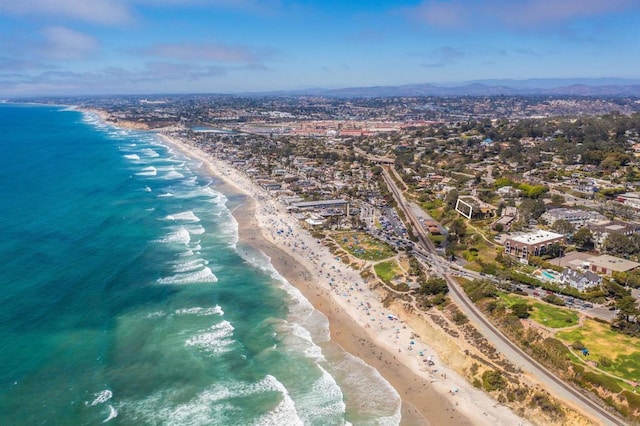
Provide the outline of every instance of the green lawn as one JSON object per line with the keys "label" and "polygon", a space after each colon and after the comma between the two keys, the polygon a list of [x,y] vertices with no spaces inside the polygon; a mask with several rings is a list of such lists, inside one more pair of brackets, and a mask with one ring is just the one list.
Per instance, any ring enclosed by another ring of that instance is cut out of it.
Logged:
{"label": "green lawn", "polygon": [[390,261],[382,262],[374,265],[374,269],[376,273],[383,281],[389,283],[397,275],[398,271],[397,263],[394,259]]}
{"label": "green lawn", "polygon": [[562,328],[572,326],[578,324],[578,314],[571,310],[542,302],[527,297],[511,294],[504,294],[502,293],[498,296],[510,306],[517,302],[525,302],[534,308],[530,314],[530,319],[540,324],[550,328]]}
{"label": "green lawn", "polygon": [[603,370],[607,371],[617,376],[632,380],[640,380],[640,338],[633,338],[613,331],[608,324],[604,324],[590,319],[587,319],[582,327],[573,330],[557,332],[556,337],[569,345],[579,339],[587,348],[591,354],[587,357],[580,355],[583,359],[597,361],[602,355],[612,360],[612,364],[610,367],[598,366]]}
{"label": "green lawn", "polygon": [[578,314],[571,310],[544,303],[540,302],[534,302],[533,305],[534,308],[531,314],[531,319],[550,328],[562,328],[577,325],[578,323]]}
{"label": "green lawn", "polygon": [[363,232],[340,232],[332,235],[335,240],[341,247],[352,255],[360,259],[375,261],[386,259],[395,255],[396,253],[392,247],[374,238]]}

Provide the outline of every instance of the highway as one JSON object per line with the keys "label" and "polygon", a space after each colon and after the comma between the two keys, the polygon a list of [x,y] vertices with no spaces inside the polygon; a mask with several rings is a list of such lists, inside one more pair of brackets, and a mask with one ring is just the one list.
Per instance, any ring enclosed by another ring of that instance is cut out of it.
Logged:
{"label": "highway", "polygon": [[490,343],[494,345],[510,362],[533,375],[551,394],[568,402],[579,411],[606,425],[626,425],[627,423],[578,390],[560,379],[520,349],[487,320],[477,307],[468,298],[458,283],[451,274],[447,272],[448,268],[445,261],[438,256],[435,247],[411,209],[385,166],[382,175],[398,206],[404,213],[419,241],[420,246],[429,254],[433,263],[432,267],[437,274],[445,278],[450,289],[450,297],[459,306],[462,311]]}

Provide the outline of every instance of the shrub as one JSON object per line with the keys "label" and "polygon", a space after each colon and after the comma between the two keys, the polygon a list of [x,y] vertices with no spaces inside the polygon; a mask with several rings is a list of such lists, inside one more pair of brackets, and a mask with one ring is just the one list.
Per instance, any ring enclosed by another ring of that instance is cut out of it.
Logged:
{"label": "shrub", "polygon": [[492,370],[488,370],[483,373],[482,378],[482,386],[486,391],[490,392],[494,390],[501,390],[505,388],[506,382],[501,373],[497,371]]}
{"label": "shrub", "polygon": [[511,308],[512,313],[517,316],[517,317],[522,319],[527,318],[529,317],[531,309],[533,309],[529,305],[523,302],[519,302],[512,305]]}
{"label": "shrub", "polygon": [[640,411],[640,395],[631,392],[627,390],[626,390],[622,392],[622,396],[627,400],[631,414],[636,411]]}
{"label": "shrub", "polygon": [[529,404],[532,407],[537,407],[541,409],[541,411],[551,417],[563,417],[563,412],[561,407],[551,401],[548,395],[540,393],[536,393],[532,398]]}
{"label": "shrub", "polygon": [[571,347],[575,350],[580,351],[584,349],[585,347],[585,345],[579,340],[575,340],[571,345]]}
{"label": "shrub", "polygon": [[559,297],[554,294],[549,294],[543,298],[544,301],[558,306],[565,306],[565,303],[563,299]]}
{"label": "shrub", "polygon": [[612,360],[609,358],[605,356],[600,356],[598,360],[599,365],[602,367],[606,368],[611,366],[612,364]]}
{"label": "shrub", "polygon": [[468,319],[466,315],[459,311],[456,311],[453,316],[453,320],[456,325],[460,325],[464,324],[468,322]]}
{"label": "shrub", "polygon": [[481,280],[477,281],[468,281],[463,284],[463,288],[469,297],[474,303],[481,299],[487,297],[493,298],[497,296],[497,289],[494,284],[487,280]]}

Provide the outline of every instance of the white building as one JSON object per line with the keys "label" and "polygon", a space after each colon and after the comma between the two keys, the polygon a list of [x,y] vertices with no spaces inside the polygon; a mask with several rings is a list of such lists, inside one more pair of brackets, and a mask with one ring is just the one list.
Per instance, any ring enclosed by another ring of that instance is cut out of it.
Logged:
{"label": "white building", "polygon": [[552,209],[544,213],[541,217],[547,223],[551,226],[558,220],[566,220],[577,228],[584,226],[589,223],[596,224],[601,224],[609,222],[608,218],[600,213],[589,211],[575,209],[559,208]]}
{"label": "white building", "polygon": [[564,235],[548,231],[538,230],[537,232],[528,234],[507,237],[504,244],[505,249],[505,253],[516,257],[525,259],[531,256],[541,256],[546,253],[551,245],[558,243],[564,243],[565,239]]}

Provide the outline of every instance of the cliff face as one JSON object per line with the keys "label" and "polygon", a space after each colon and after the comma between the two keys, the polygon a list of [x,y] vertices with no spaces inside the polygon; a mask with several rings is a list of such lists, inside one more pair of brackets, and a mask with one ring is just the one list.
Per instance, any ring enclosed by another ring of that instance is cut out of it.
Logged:
{"label": "cliff face", "polygon": [[119,127],[128,128],[126,129],[143,130],[149,130],[150,128],[148,124],[147,123],[131,121],[114,119],[109,119],[108,121]]}

